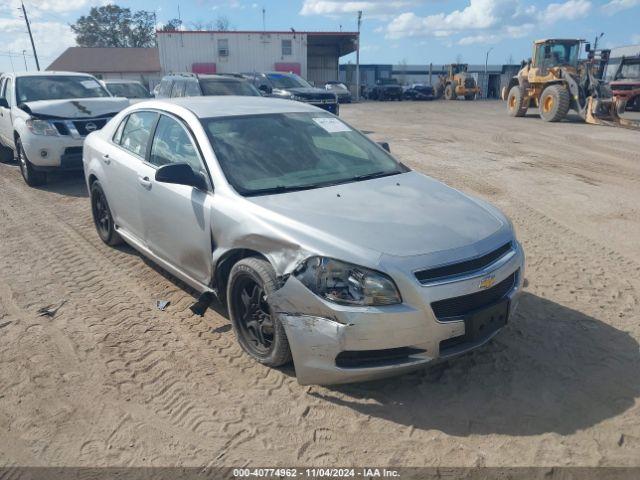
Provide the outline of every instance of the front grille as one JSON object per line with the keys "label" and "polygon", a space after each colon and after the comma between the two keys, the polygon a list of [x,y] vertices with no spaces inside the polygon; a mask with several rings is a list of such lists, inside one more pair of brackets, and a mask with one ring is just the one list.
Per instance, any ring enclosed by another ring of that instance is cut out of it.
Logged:
{"label": "front grille", "polygon": [[475,82],[473,78],[466,78],[464,82],[465,87],[468,88],[474,88],[475,86]]}
{"label": "front grille", "polygon": [[[70,127],[75,128],[79,135],[83,137],[94,131],[104,128],[105,124],[111,119],[103,117],[98,119],[68,120],[57,120],[52,122],[60,135],[71,135]],[[91,124],[95,125],[95,129],[87,130],[87,124]]]}
{"label": "front grille", "polygon": [[424,350],[411,347],[396,348],[377,350],[349,351],[344,351],[338,354],[335,361],[337,366],[341,368],[359,368],[376,367],[396,364],[406,362],[409,356],[426,352]]}
{"label": "front grille", "polygon": [[[108,119],[97,119],[93,120],[74,120],[73,124],[78,132],[81,136],[85,136],[94,131],[101,129],[107,123]],[[90,129],[92,130],[87,129],[87,126],[91,124],[95,125],[95,129]]]}
{"label": "front grille", "polygon": [[477,271],[489,266],[503,256],[512,249],[512,244],[509,242],[483,256],[458,263],[423,270],[415,272],[415,276],[420,283],[424,284],[436,280],[441,280],[445,278]]}
{"label": "front grille", "polygon": [[474,311],[488,306],[497,302],[507,295],[512,290],[516,283],[518,272],[515,272],[501,282],[489,289],[466,295],[437,301],[431,304],[432,309],[436,317],[441,321],[448,318],[464,316]]}
{"label": "front grille", "polygon": [[70,134],[69,130],[64,122],[53,122],[53,123],[55,127],[58,131],[60,135],[68,135]]}

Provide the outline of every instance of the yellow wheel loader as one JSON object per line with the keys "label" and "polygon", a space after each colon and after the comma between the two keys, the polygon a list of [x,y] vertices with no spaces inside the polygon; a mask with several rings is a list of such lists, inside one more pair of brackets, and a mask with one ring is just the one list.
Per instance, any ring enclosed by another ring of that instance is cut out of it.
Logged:
{"label": "yellow wheel loader", "polygon": [[437,98],[444,98],[448,100],[455,100],[460,97],[464,97],[467,100],[474,100],[480,91],[473,76],[467,73],[468,64],[451,64],[447,66],[447,74],[440,76],[436,90]]}
{"label": "yellow wheel loader", "polygon": [[[621,118],[618,114],[617,100],[613,96],[608,85],[601,80],[602,65],[608,60],[607,51],[598,52],[591,50],[590,44],[578,39],[547,39],[534,42],[533,56],[510,82],[507,88],[507,103],[509,114],[515,117],[524,117],[530,107],[537,108],[542,119],[549,122],[558,122],[565,118],[571,108],[587,123],[635,128],[640,128],[639,122]],[[582,44],[589,55],[586,60],[579,60]]]}

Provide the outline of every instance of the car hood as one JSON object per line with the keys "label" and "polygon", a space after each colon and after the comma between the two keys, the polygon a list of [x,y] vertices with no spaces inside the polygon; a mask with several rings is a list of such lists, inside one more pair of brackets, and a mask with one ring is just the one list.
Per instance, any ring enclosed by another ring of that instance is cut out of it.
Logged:
{"label": "car hood", "polygon": [[19,108],[32,115],[43,118],[92,118],[116,114],[129,105],[129,100],[121,97],[102,97],[100,98],[70,99],[60,100],[45,100],[21,103]]}
{"label": "car hood", "polygon": [[[300,230],[307,234],[318,231],[319,240],[332,244],[351,245],[356,249],[365,248],[383,255],[404,256],[427,254],[469,246],[487,238],[504,228],[510,228],[505,217],[496,209],[469,197],[437,181],[416,172],[408,173],[364,181],[290,193],[247,198],[252,202],[275,214],[281,227]],[[271,223],[275,216],[269,215]]]}

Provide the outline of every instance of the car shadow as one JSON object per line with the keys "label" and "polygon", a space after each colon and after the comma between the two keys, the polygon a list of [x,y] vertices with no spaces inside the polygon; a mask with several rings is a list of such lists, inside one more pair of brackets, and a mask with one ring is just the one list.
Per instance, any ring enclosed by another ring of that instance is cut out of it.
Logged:
{"label": "car shadow", "polygon": [[81,198],[88,198],[88,193],[86,184],[84,179],[84,175],[82,171],[72,171],[68,172],[51,172],[47,174],[47,184],[37,187],[40,190],[55,193],[66,196]]}
{"label": "car shadow", "polygon": [[490,343],[473,352],[401,377],[361,384],[314,388],[309,394],[325,401],[374,417],[423,430],[438,430],[451,435],[462,436],[478,434],[533,435],[551,432],[566,435],[591,426],[622,413],[633,406],[640,395],[640,354],[638,342],[627,333],[583,313],[529,293],[524,292],[518,312],[512,322]]}

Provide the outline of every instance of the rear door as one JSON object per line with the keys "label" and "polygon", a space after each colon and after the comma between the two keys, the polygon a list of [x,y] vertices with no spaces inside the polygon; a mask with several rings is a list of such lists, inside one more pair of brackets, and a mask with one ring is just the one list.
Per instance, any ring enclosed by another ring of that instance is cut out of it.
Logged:
{"label": "rear door", "polygon": [[156,255],[201,284],[208,284],[212,273],[211,204],[213,200],[212,186],[208,185],[210,191],[203,191],[189,186],[155,182],[155,173],[159,167],[173,163],[187,163],[194,171],[202,173],[210,182],[198,145],[181,119],[162,113],[156,127],[147,162],[143,163],[141,167],[142,177],[150,183],[146,189],[139,189],[139,199],[144,227],[144,234],[148,247]]}
{"label": "rear door", "polygon": [[102,158],[105,164],[107,197],[116,225],[142,244],[146,245],[144,238],[144,230],[139,202],[140,191],[147,189],[147,182],[143,180],[140,170],[149,149],[151,135],[158,118],[158,113],[153,111],[137,111],[126,117],[114,136],[112,145],[107,158]]}

